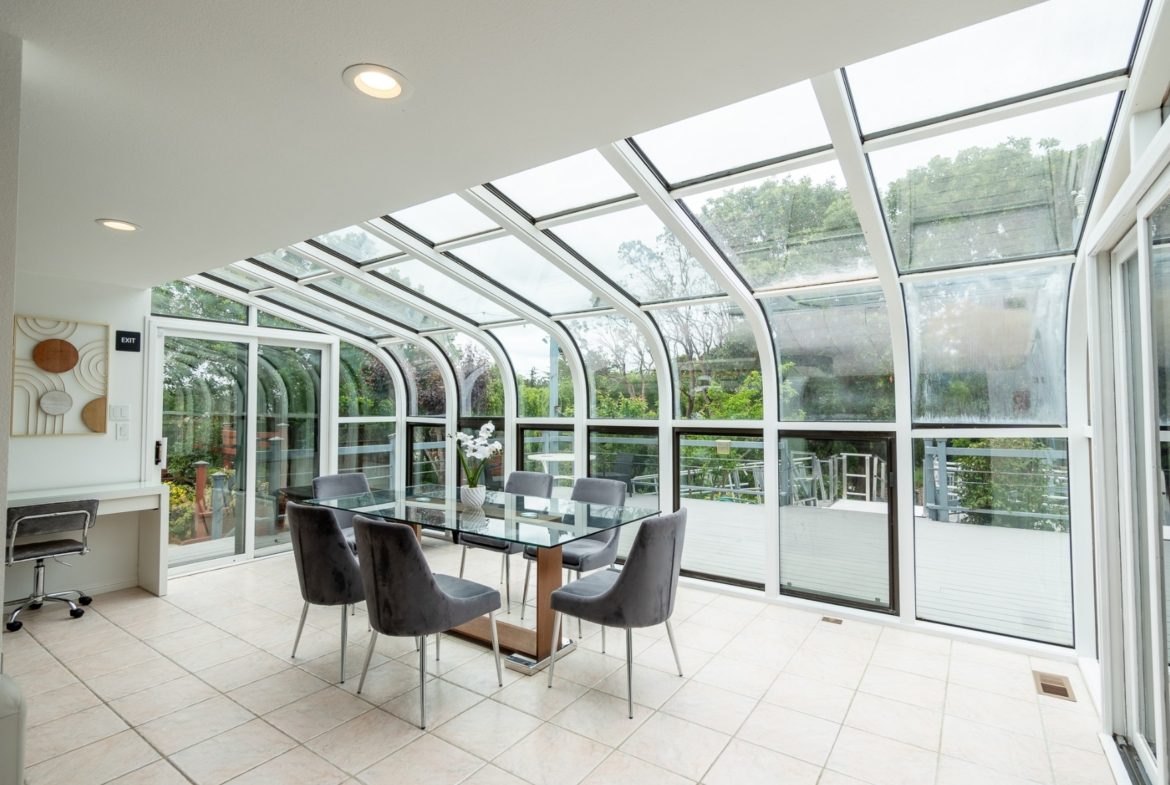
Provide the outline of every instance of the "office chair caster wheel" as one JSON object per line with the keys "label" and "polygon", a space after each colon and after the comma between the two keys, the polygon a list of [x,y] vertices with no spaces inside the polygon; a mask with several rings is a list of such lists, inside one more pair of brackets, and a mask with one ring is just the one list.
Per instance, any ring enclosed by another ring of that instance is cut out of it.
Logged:
{"label": "office chair caster wheel", "polygon": [[84,606],[87,606],[91,604],[93,599],[92,597],[85,595],[81,595],[79,598],[79,603]]}
{"label": "office chair caster wheel", "polygon": [[85,612],[83,608],[75,608],[70,610],[70,616],[75,619],[83,616]]}
{"label": "office chair caster wheel", "polygon": [[39,610],[42,606],[43,608],[43,603],[32,603],[27,607],[31,610]]}
{"label": "office chair caster wheel", "polygon": [[14,632],[18,631],[23,627],[23,622],[16,620],[18,621],[13,621],[6,624],[7,631]]}

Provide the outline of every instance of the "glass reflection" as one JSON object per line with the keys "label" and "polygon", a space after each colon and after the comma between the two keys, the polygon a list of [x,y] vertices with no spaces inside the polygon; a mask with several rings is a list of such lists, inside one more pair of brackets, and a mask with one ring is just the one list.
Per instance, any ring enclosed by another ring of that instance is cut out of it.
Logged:
{"label": "glass reflection", "polygon": [[481,342],[463,333],[449,333],[436,337],[436,341],[446,354],[454,368],[457,382],[460,416],[502,416],[504,411],[502,378],[494,358]]}
{"label": "glass reflection", "polygon": [[401,250],[357,225],[327,233],[314,238],[318,242],[354,262],[363,263],[399,254]]}
{"label": "glass reflection", "polygon": [[433,358],[422,348],[412,344],[396,343],[388,347],[388,352],[394,357],[403,373],[407,393],[408,415],[433,416],[443,415],[446,411],[445,384],[441,371]]}

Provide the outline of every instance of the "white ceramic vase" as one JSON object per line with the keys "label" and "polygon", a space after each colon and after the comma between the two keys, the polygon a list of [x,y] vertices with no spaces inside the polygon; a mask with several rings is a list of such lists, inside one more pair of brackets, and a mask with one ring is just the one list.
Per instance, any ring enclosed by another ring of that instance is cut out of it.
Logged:
{"label": "white ceramic vase", "polygon": [[482,506],[486,497],[486,490],[484,486],[480,485],[473,487],[465,485],[460,488],[460,498],[463,504],[469,507],[478,508]]}

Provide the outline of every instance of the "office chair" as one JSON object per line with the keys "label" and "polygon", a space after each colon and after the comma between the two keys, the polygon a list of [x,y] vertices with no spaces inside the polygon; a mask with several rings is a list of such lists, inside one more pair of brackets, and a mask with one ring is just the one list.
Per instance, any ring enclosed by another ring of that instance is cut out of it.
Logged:
{"label": "office chair", "polygon": [[[88,553],[88,533],[95,520],[98,504],[98,500],[80,500],[13,507],[8,509],[5,548],[5,564],[10,567],[18,563],[35,561],[32,592],[28,597],[4,603],[21,605],[10,614],[6,627],[10,631],[18,631],[24,624],[17,619],[23,611],[40,609],[45,601],[68,603],[71,618],[80,618],[85,611],[77,605],[89,605],[93,598],[78,589],[47,593],[45,589],[45,559],[75,554],[82,555]],[[77,604],[70,598],[71,594],[77,594]],[[62,535],[80,535],[80,540]]]}

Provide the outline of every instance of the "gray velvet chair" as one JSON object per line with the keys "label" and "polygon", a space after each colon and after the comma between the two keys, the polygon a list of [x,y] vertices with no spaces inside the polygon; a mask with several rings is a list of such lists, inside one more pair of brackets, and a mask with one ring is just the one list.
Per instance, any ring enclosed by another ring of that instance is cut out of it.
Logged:
{"label": "gray velvet chair", "polygon": [[[12,612],[5,627],[10,631],[16,632],[23,626],[18,617],[23,611],[40,609],[46,600],[68,604],[71,618],[80,618],[85,611],[77,605],[89,605],[92,598],[80,590],[45,592],[45,559],[68,555],[83,555],[88,553],[88,531],[93,526],[98,506],[97,499],[9,507],[7,514],[5,549],[5,564],[9,566],[33,560],[33,590],[29,596],[18,600],[7,601],[5,605],[19,603],[19,607]],[[68,595],[77,594],[76,604]]]}
{"label": "gray velvet chair", "polygon": [[310,605],[341,606],[341,629],[340,682],[344,684],[348,617],[347,606],[363,601],[364,597],[361,574],[354,553],[342,532],[332,511],[328,508],[289,502],[286,511],[301,592],[304,603],[291,656],[295,657]]}
{"label": "gray velvet chair", "polygon": [[[505,587],[506,610],[510,614],[510,556],[524,549],[520,544],[508,542],[470,533],[460,533],[459,542],[464,546],[461,555],[459,577],[463,578],[468,548],[477,548],[494,551],[502,554],[501,579]],[[512,471],[505,484],[504,492],[514,494],[548,498],[552,496],[553,476],[546,473],[522,471]]]}
{"label": "gray velvet chair", "polygon": [[[371,492],[366,476],[359,472],[351,472],[339,474],[318,476],[312,480],[313,498],[333,498],[356,495]],[[355,512],[333,508],[332,513],[350,546],[354,548],[354,537],[352,523]]]}
{"label": "gray velvet chair", "polygon": [[[601,569],[612,566],[616,561],[619,542],[620,529],[616,527],[582,539],[573,541],[562,546],[562,565],[564,569],[576,572],[579,578],[583,572]],[[623,506],[626,498],[626,484],[618,480],[597,478],[578,478],[573,485],[571,500],[613,506]],[[532,563],[536,559],[537,549],[533,546],[525,546],[523,557],[527,560],[522,604],[521,620],[524,616]]]}
{"label": "gray velvet chair", "polygon": [[485,614],[489,615],[498,682],[502,687],[502,671],[495,615],[500,607],[500,593],[496,590],[468,580],[432,572],[412,527],[399,523],[373,519],[357,514],[354,522],[360,568],[372,632],[357,692],[361,693],[378,634],[417,638],[419,648],[420,694],[420,728],[426,729],[426,635],[436,634],[436,659],[438,659],[440,634]]}
{"label": "gray velvet chair", "polygon": [[675,602],[685,534],[686,508],[676,512],[647,519],[642,522],[622,570],[607,570],[570,583],[551,594],[551,606],[555,613],[552,637],[554,643],[549,665],[549,688],[552,684],[563,615],[567,614],[602,625],[626,630],[627,681],[629,718],[633,719],[632,682],[632,630],[665,623],[679,675],[683,675],[673,630],[670,621]]}

